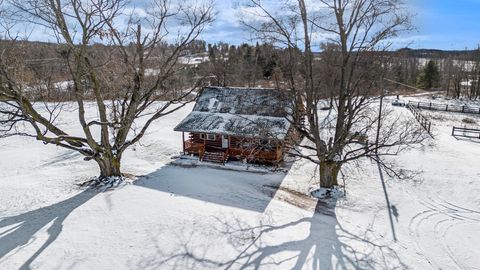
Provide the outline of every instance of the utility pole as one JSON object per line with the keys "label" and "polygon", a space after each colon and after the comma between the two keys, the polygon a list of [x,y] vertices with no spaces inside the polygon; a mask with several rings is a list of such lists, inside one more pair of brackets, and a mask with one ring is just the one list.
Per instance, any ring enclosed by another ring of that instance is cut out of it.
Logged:
{"label": "utility pole", "polygon": [[378,155],[379,134],[380,133],[381,125],[382,111],[383,103],[383,99],[385,94],[385,90],[383,80],[382,81],[381,86],[381,90],[382,92],[380,98],[380,103],[378,117],[377,131],[375,145],[375,154]]}

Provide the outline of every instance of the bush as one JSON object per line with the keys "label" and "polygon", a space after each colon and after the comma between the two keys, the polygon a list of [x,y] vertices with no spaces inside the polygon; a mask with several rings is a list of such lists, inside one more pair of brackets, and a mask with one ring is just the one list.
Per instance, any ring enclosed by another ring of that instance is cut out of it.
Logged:
{"label": "bush", "polygon": [[476,121],[473,119],[469,118],[466,118],[462,119],[462,122],[468,124],[476,124]]}

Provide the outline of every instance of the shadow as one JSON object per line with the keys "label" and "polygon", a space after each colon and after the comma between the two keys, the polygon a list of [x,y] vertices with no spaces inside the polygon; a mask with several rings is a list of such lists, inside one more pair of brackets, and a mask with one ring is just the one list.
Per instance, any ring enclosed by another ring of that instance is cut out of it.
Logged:
{"label": "shadow", "polygon": [[392,234],[394,241],[398,241],[397,240],[394,223],[393,221],[393,217],[394,215],[398,222],[398,212],[396,206],[392,206],[390,202],[384,177],[382,169],[380,162],[377,161],[377,165],[379,173],[379,176],[381,181],[386,203]]}
{"label": "shadow", "polygon": [[174,196],[180,196],[187,197],[211,203],[263,213],[266,208],[275,194],[277,189],[272,189],[270,186],[278,187],[287,174],[283,172],[270,173],[246,172],[212,168],[200,166],[184,167],[169,164],[154,172],[139,178],[135,183],[135,185],[164,192]]}
{"label": "shadow", "polygon": [[47,166],[56,165],[64,162],[69,161],[73,159],[81,156],[81,154],[79,152],[71,150],[68,151],[51,159],[50,161],[46,162],[39,166],[39,168]]}
{"label": "shadow", "polygon": [[7,217],[0,219],[0,258],[2,258],[17,248],[23,247],[32,243],[35,238],[35,234],[47,226],[48,238],[41,246],[28,260],[24,262],[20,269],[30,269],[31,263],[51,244],[58,238],[63,228],[63,222],[74,210],[99,193],[93,190],[87,189],[70,198],[52,205],[14,216]]}
{"label": "shadow", "polygon": [[463,141],[467,142],[478,143],[476,144],[480,143],[480,138],[472,138],[464,137],[456,135],[451,135],[458,141]]}
{"label": "shadow", "polygon": [[[314,269],[403,269],[407,268],[400,260],[397,254],[386,245],[381,245],[374,243],[381,238],[374,236],[372,228],[368,227],[363,236],[348,232],[338,221],[335,213],[336,201],[318,201],[313,216],[304,218],[285,224],[274,226],[263,225],[257,228],[258,232],[254,240],[245,247],[237,257],[227,263],[226,269],[260,269],[266,266],[280,267],[289,260],[293,265],[290,269],[300,270],[305,268]],[[302,223],[310,226],[309,232],[306,238],[285,242],[275,245],[263,245],[259,243],[263,234],[271,234],[275,231],[281,231],[297,226]],[[275,259],[276,255],[287,252],[296,256]],[[377,258],[386,258],[384,257],[395,258],[387,262]]]}
{"label": "shadow", "polygon": [[395,218],[395,219],[398,223],[399,219],[399,214],[398,209],[395,205],[391,205],[391,210],[392,214]]}
{"label": "shadow", "polygon": [[175,243],[167,249],[162,244],[162,232],[152,239],[155,248],[138,261],[136,268],[143,269],[293,269],[408,269],[394,249],[389,247],[390,241],[374,230],[375,218],[364,228],[350,224],[356,231],[350,231],[341,224],[337,218],[336,210],[338,202],[334,199],[326,200],[313,200],[313,208],[304,208],[289,214],[290,209],[296,205],[280,199],[286,191],[280,185],[286,174],[263,174],[244,172],[227,171],[203,167],[186,168],[168,165],[152,173],[140,178],[136,185],[168,193],[172,196],[183,196],[211,203],[258,212],[252,217],[251,213],[242,214],[237,211],[216,212],[213,216],[202,216],[201,220],[178,226],[175,230],[167,232],[174,235]]}
{"label": "shadow", "polygon": [[207,248],[199,250],[195,238],[203,239],[201,235],[190,234],[187,240],[180,244],[176,253],[168,255],[162,254],[159,250],[161,256],[144,260],[139,266],[143,269],[156,269],[164,267],[171,269],[291,269],[297,270],[305,269],[408,269],[408,267],[402,262],[396,252],[386,244],[376,244],[382,241],[383,236],[376,236],[372,228],[374,220],[362,235],[352,233],[345,229],[338,221],[335,212],[336,202],[326,202],[319,201],[312,216],[301,218],[291,222],[275,224],[273,216],[266,215],[256,225],[252,225],[238,217],[217,217],[215,226],[217,231],[227,240],[228,245],[234,248],[234,257],[228,253],[219,255],[208,249],[215,243],[206,244]]}

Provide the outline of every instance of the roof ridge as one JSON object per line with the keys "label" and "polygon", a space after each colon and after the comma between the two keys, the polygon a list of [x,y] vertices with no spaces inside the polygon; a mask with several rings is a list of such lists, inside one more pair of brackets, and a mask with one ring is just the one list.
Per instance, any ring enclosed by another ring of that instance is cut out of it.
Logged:
{"label": "roof ridge", "polygon": [[251,90],[270,90],[281,91],[281,89],[274,88],[260,87],[233,87],[229,86],[225,87],[221,86],[207,86],[204,88],[220,89],[218,90],[225,89],[234,89]]}
{"label": "roof ridge", "polygon": [[203,114],[217,115],[215,114],[222,115],[229,115],[242,117],[246,117],[250,116],[255,117],[272,118],[284,119],[288,117],[288,115],[284,116],[272,116],[268,115],[250,114],[241,114],[226,112],[225,113],[219,112],[198,111],[197,111],[192,111],[188,114],[198,113]]}

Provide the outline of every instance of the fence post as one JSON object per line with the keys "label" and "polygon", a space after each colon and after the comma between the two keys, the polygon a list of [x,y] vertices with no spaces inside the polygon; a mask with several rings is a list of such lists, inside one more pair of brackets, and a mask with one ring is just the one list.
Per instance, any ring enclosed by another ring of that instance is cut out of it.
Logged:
{"label": "fence post", "polygon": [[432,103],[430,101],[429,105],[429,109],[430,111],[432,107]]}
{"label": "fence post", "polygon": [[420,102],[417,102],[417,108],[420,108]]}
{"label": "fence post", "polygon": [[464,112],[465,106],[463,104],[462,109],[462,114]]}
{"label": "fence post", "polygon": [[448,103],[446,106],[446,110],[444,111],[448,111]]}
{"label": "fence post", "polygon": [[454,136],[455,127],[453,125],[452,130],[452,136]]}
{"label": "fence post", "polygon": [[431,122],[429,122],[428,127],[428,133],[431,133]]}

